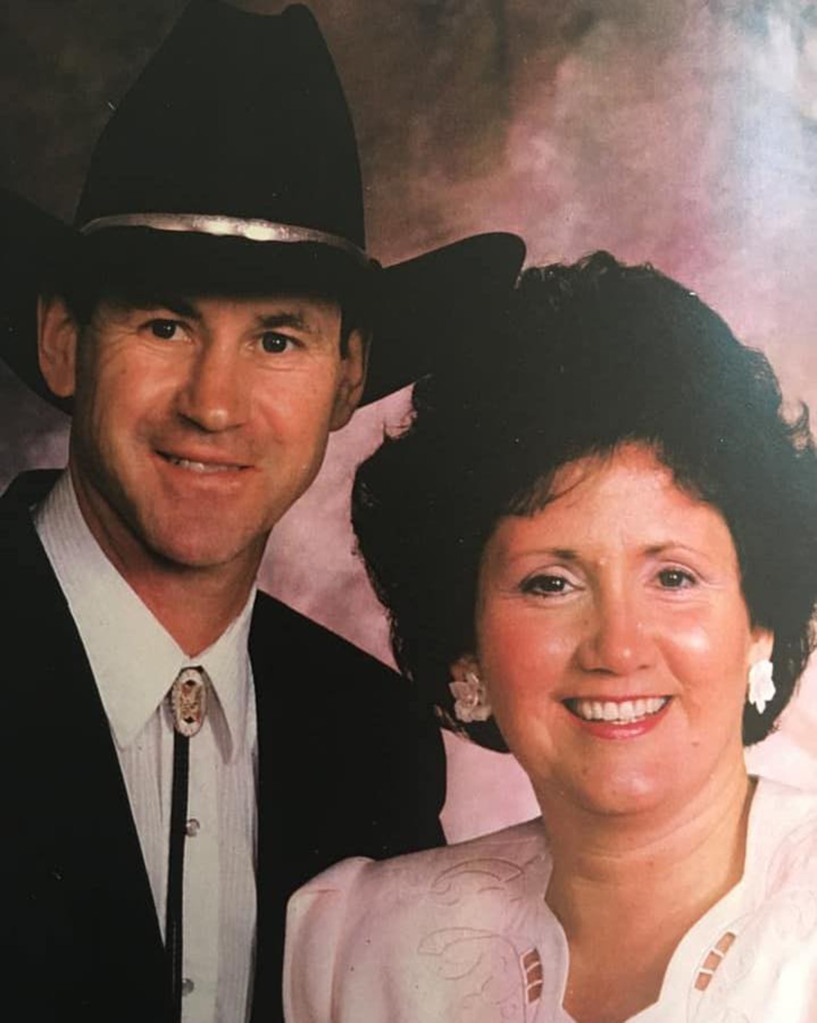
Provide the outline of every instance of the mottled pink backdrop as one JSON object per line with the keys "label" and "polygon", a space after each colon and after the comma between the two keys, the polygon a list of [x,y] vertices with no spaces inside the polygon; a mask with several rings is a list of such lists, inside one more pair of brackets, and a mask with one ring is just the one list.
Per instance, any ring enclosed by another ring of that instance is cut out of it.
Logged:
{"label": "mottled pink backdrop", "polygon": [[[789,395],[817,405],[817,5],[798,0],[317,0],[312,4],[329,40],[354,113],[362,149],[371,251],[387,263],[480,229],[512,229],[526,237],[531,263],[574,258],[601,246],[630,261],[649,261],[688,284],[725,315],[743,339],[768,351]],[[104,0],[7,0],[0,67],[6,99],[2,106],[3,180],[66,217],[70,212],[94,134],[142,61],[183,5],[179,0],[148,0],[121,10]],[[358,413],[350,427],[333,438],[326,464],[315,486],[276,529],[263,570],[264,585],[386,660],[386,628],[352,549],[347,493],[354,466],[405,413],[405,394]],[[535,812],[533,800],[512,761],[451,739],[448,835],[461,837]],[[0,467],[4,480],[25,464],[57,464],[64,455],[65,424],[3,377]],[[806,685],[779,733],[750,756],[768,771],[817,785],[817,680]],[[243,7],[277,11],[283,3],[244,0]]]}

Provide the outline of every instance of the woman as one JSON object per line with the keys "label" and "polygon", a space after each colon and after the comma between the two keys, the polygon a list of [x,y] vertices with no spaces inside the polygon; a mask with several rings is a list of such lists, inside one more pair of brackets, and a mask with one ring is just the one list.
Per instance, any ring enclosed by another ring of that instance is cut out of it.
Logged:
{"label": "woman", "polygon": [[692,294],[649,267],[628,268],[601,252],[574,266],[527,271],[517,289],[506,335],[493,351],[468,353],[465,369],[417,385],[413,423],[403,436],[386,442],[357,473],[354,514],[361,549],[392,622],[395,655],[402,668],[437,701],[446,720],[488,746],[507,745],[530,776],[543,818],[459,845],[381,863],[347,860],[303,888],[290,903],[286,995],[289,1023],[412,1023],[460,1021],[803,1023],[817,1021],[817,796],[746,776],[742,747],[769,734],[812,650],[810,622],[817,592],[817,458],[805,411],[791,423],[784,416],[777,382],[764,356],[739,344],[722,320]]}

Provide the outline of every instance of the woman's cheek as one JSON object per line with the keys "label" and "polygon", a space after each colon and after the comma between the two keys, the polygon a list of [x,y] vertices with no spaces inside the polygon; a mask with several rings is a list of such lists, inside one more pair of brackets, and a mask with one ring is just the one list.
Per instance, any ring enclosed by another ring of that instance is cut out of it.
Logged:
{"label": "woman's cheek", "polygon": [[523,703],[527,705],[541,699],[557,687],[565,685],[576,643],[568,623],[556,627],[540,613],[484,615],[479,630],[479,661],[484,680],[496,706]]}

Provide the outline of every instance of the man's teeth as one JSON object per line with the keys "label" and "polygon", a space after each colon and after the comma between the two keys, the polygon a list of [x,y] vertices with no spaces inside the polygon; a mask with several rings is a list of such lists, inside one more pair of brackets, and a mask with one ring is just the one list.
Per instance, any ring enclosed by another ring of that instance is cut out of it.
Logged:
{"label": "man's teeth", "polygon": [[658,712],[667,704],[669,697],[652,697],[621,702],[580,699],[568,701],[570,709],[579,717],[588,721],[601,721],[617,723],[630,723]]}
{"label": "man's teeth", "polygon": [[173,464],[196,472],[205,473],[214,473],[234,470],[240,467],[236,465],[207,463],[167,455],[167,460]]}

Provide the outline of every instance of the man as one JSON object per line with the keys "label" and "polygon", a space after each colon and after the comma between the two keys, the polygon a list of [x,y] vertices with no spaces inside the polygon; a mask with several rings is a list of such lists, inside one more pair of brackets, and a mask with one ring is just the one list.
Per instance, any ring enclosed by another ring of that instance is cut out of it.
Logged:
{"label": "man", "polygon": [[[253,588],[268,532],[311,482],[320,466],[329,432],[345,425],[360,400],[372,400],[429,369],[448,332],[476,330],[515,276],[523,252],[514,238],[484,236],[383,271],[364,254],[361,190],[354,134],[330,58],[309,12],[296,6],[275,17],[246,14],[216,0],[195,0],[119,107],[94,151],[74,230],[63,228],[11,196],[2,198],[7,252],[5,357],[26,380],[73,410],[68,470],[57,479],[30,474],[15,481],[0,505],[0,576],[5,608],[4,818],[11,861],[4,874],[2,999],[11,1019],[99,1021],[259,1021],[277,1018],[284,907],[294,886],[347,854],[389,855],[439,842],[444,765],[439,735],[405,683],[372,659]],[[25,327],[37,291],[38,372]],[[368,338],[376,334],[367,385]]]}

